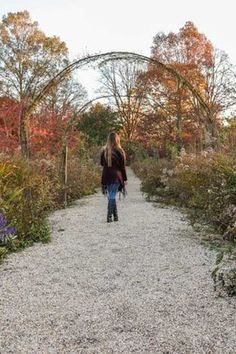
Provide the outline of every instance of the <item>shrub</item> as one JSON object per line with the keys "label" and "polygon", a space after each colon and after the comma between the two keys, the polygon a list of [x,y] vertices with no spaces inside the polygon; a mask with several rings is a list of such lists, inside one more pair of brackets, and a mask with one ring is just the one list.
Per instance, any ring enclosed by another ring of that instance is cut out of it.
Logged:
{"label": "shrub", "polygon": [[236,258],[235,251],[234,251],[231,246],[226,252],[220,251],[217,256],[215,269],[212,272],[212,277],[214,284],[214,290],[218,292],[219,296],[220,295],[226,292],[229,296],[235,296],[236,294]]}
{"label": "shrub", "polygon": [[41,219],[46,209],[50,207],[52,201],[50,196],[51,184],[49,178],[45,175],[41,174],[39,168],[35,163],[27,161],[19,157],[15,157],[10,159],[2,157],[0,161],[0,188],[1,194],[0,205],[0,209],[6,213],[8,220],[10,220],[13,225],[17,225],[17,232],[19,237],[23,238],[27,238],[33,225]]}
{"label": "shrub", "polygon": [[146,150],[142,144],[136,141],[124,141],[123,140],[122,145],[126,153],[126,160],[128,165],[132,163],[137,160],[142,160],[148,157],[147,151]]}
{"label": "shrub", "polygon": [[94,164],[93,160],[86,160],[84,161],[74,157],[69,160],[68,165],[68,186],[67,190],[68,196],[69,201],[73,201],[73,200],[81,198],[83,196],[93,194],[100,183],[100,173],[98,166]]}
{"label": "shrub", "polygon": [[139,176],[142,182],[141,187],[141,191],[147,195],[147,199],[155,198],[155,200],[161,201],[164,196],[164,201],[168,202],[167,201],[167,196],[170,197],[170,192],[167,184],[169,177],[173,175],[173,169],[175,165],[175,161],[171,161],[164,159],[158,160],[151,158],[149,158],[142,161],[136,161],[132,164],[132,168],[137,175]]}
{"label": "shrub", "polygon": [[0,246],[0,264],[5,257],[7,253],[7,250],[5,246],[1,245]]}
{"label": "shrub", "polygon": [[41,174],[39,168],[35,163],[27,161],[17,156],[10,159],[5,156],[1,156],[0,161],[0,206],[1,214],[8,222],[11,227],[16,227],[16,238],[4,238],[1,243],[1,259],[9,251],[14,251],[27,245],[31,244],[35,241],[48,241],[49,237],[49,233],[46,222],[45,216],[45,211],[50,207],[52,202],[50,194],[52,185],[49,179],[46,175]]}
{"label": "shrub", "polygon": [[61,207],[62,206],[61,199],[61,193],[62,187],[59,176],[58,170],[58,163],[56,159],[51,158],[49,159],[38,159],[34,162],[37,166],[39,170],[41,175],[46,176],[48,180],[50,183],[50,203],[45,204],[45,210],[54,210]]}

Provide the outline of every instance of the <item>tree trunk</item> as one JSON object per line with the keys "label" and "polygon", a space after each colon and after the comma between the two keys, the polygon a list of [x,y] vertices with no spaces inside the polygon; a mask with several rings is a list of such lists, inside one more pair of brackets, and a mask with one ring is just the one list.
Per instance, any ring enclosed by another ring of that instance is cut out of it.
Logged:
{"label": "tree trunk", "polygon": [[182,117],[180,109],[178,109],[176,119],[177,117],[176,124],[176,129],[177,133],[176,137],[177,145],[177,150],[178,154],[179,154],[183,145],[182,138]]}
{"label": "tree trunk", "polygon": [[182,104],[181,100],[182,90],[182,84],[180,80],[178,80],[178,91],[177,89],[178,95],[176,107],[177,108],[176,117],[176,134],[177,150],[177,154],[179,155],[181,151],[182,145],[183,147],[182,136]]}
{"label": "tree trunk", "polygon": [[24,157],[28,159],[30,158],[30,151],[28,137],[28,132],[26,118],[26,113],[24,108],[23,108],[20,115],[20,121],[19,134],[19,138],[20,142],[21,152],[23,156]]}

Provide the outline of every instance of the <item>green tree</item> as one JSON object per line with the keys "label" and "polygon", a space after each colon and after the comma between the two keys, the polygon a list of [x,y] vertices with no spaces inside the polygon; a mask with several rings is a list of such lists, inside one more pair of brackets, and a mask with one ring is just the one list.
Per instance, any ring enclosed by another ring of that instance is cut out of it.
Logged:
{"label": "green tree", "polygon": [[78,127],[82,133],[83,132],[88,139],[89,143],[101,145],[105,143],[107,138],[108,133],[112,130],[119,131],[121,127],[118,121],[118,117],[117,113],[113,111],[110,107],[106,107],[99,103],[97,103],[91,107],[89,111],[82,114],[80,120],[78,124]]}

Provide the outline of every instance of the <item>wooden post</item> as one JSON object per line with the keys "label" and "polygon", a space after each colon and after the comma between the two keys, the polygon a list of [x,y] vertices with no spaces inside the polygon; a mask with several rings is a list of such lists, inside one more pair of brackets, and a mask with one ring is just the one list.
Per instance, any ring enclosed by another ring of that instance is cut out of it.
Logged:
{"label": "wooden post", "polygon": [[62,187],[62,201],[65,207],[66,207],[68,203],[67,192],[68,172],[68,149],[67,144],[65,141],[62,146],[59,163],[59,174]]}
{"label": "wooden post", "polygon": [[66,144],[65,149],[65,158],[64,175],[64,203],[65,207],[66,207],[68,203],[67,196],[67,191],[68,175],[68,147]]}

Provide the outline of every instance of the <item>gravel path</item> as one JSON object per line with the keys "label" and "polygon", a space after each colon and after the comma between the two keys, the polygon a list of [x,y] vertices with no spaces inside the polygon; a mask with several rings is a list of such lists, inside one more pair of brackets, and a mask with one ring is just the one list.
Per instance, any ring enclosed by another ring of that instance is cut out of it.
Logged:
{"label": "gravel path", "polygon": [[236,354],[236,299],[216,298],[213,291],[210,273],[216,255],[202,247],[194,237],[193,232],[183,219],[180,213],[171,208],[154,207],[151,203],[146,203],[139,190],[139,180],[129,171],[128,197],[125,201],[121,200],[118,205],[120,222],[109,224],[105,223],[106,201],[100,193],[77,202],[73,207],[55,212],[50,219],[53,231],[52,243],[46,245],[38,244],[19,253],[11,255],[0,268],[0,354],[28,354],[81,353],[108,354],[112,353],[183,354]]}

